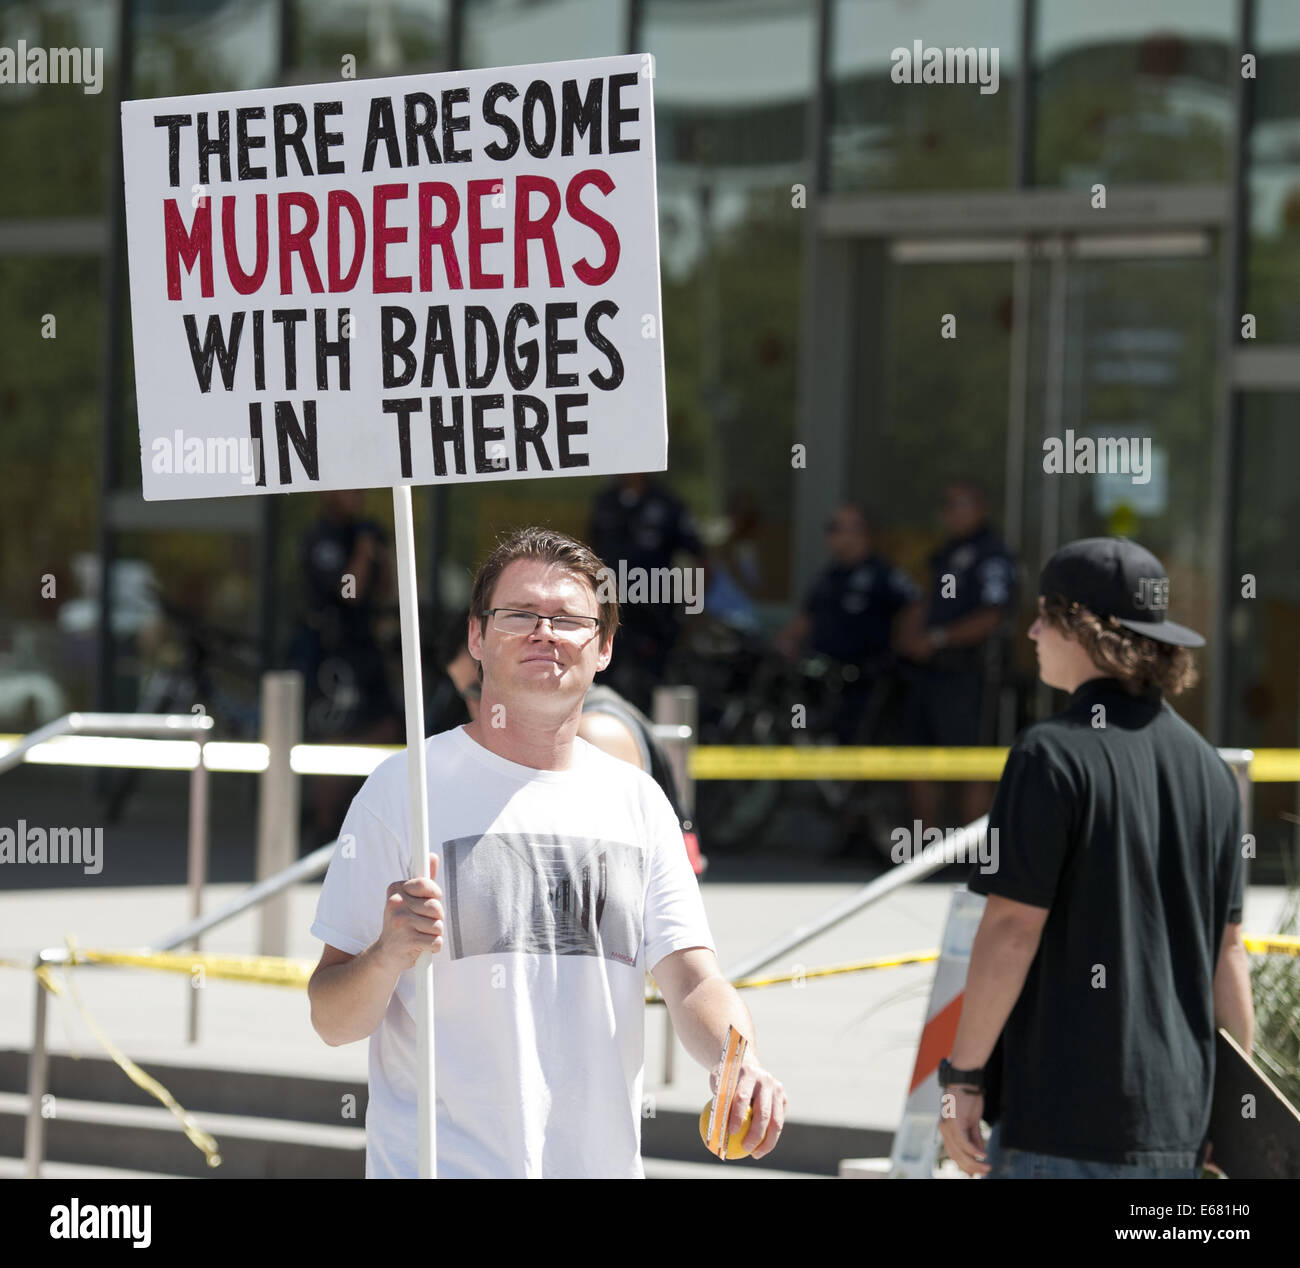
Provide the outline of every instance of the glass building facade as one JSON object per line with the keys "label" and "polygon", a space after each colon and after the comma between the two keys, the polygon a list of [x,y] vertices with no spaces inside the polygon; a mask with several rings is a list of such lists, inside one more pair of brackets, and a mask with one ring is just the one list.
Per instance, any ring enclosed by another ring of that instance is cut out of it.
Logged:
{"label": "glass building facade", "polygon": [[[104,91],[0,84],[0,467],[10,478],[0,550],[0,729],[19,730],[73,707],[136,708],[162,615],[230,634],[222,691],[255,699],[257,672],[282,664],[297,613],[299,540],[320,507],[312,495],[146,504],[141,498],[122,224],[119,99],[649,51],[654,55],[662,276],[671,465],[665,480],[705,524],[748,506],[761,567],[752,584],[770,626],[780,623],[824,562],[823,521],[839,499],[857,497],[876,510],[886,551],[923,581],[945,480],[977,476],[1020,563],[1022,630],[1042,560],[1068,538],[1116,531],[1144,541],[1167,562],[1179,617],[1208,634],[1201,685],[1178,707],[1215,742],[1237,746],[1300,747],[1300,73],[1300,9],[1289,0],[600,0],[40,0],[0,7],[0,42],[103,48]],[[568,479],[415,491],[423,593],[435,616],[465,602],[474,565],[500,529],[536,520],[582,535],[601,480]],[[1154,472],[1145,485],[1043,471],[1043,440],[1066,433],[1150,437]],[[984,83],[897,83],[898,56],[918,43],[982,50]],[[1004,690],[999,739],[1049,705],[1033,684],[1031,648],[1022,638]],[[1294,805],[1295,786],[1278,784],[1257,793],[1261,835]],[[373,490],[365,505],[386,523],[388,493]]]}

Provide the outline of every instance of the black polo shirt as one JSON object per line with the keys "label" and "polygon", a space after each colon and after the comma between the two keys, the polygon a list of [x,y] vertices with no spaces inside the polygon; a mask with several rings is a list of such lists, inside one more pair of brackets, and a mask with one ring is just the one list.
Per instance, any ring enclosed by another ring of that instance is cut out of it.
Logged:
{"label": "black polo shirt", "polygon": [[824,571],[808,593],[803,607],[813,621],[808,642],[810,650],[847,663],[864,664],[877,660],[890,649],[892,622],[899,611],[919,597],[919,591],[908,575],[877,554],[853,564],[833,564]]}
{"label": "black polo shirt", "polygon": [[1213,980],[1225,923],[1241,920],[1244,880],[1238,792],[1232,773],[1210,745],[1155,692],[1133,698],[1112,678],[1091,679],[1070,696],[1066,711],[1023,732],[1010,752],[988,821],[997,834],[996,866],[986,875],[973,868],[969,889],[1049,909],[1038,951],[1001,1038],[1001,1140],[1005,1147],[1100,1162],[1192,1167],[1208,1127],[1215,1063]]}
{"label": "black polo shirt", "polygon": [[[932,555],[930,562],[933,578],[926,623],[932,627],[948,625],[984,607],[1011,607],[1015,592],[1015,565],[1011,553],[987,523],[968,538],[951,540]],[[945,577],[951,577],[951,586],[944,582]]]}
{"label": "black polo shirt", "polygon": [[589,532],[592,547],[605,565],[617,571],[620,560],[626,560],[628,569],[638,567],[649,570],[671,566],[676,552],[681,550],[698,557],[704,552],[692,515],[682,502],[655,481],[649,481],[643,493],[625,488],[615,481],[600,492],[594,504]]}
{"label": "black polo shirt", "polygon": [[[1010,609],[1014,601],[1016,577],[1014,560],[1000,538],[986,523],[968,538],[951,540],[931,556],[932,584],[928,603],[926,625],[931,628],[947,626],[985,607]],[[927,663],[927,669],[941,673],[964,672],[983,676],[983,643],[972,646],[940,648]]]}
{"label": "black polo shirt", "polygon": [[[614,481],[599,494],[594,504],[589,531],[589,543],[604,565],[617,574],[623,560],[630,575],[633,569],[644,569],[648,575],[656,569],[671,567],[678,550],[701,558],[705,552],[690,511],[672,493],[652,479],[642,493],[629,489]],[[620,626],[626,637],[615,642],[614,660],[616,665],[634,652],[628,638],[634,635],[648,639],[666,655],[676,638],[681,615],[672,603],[626,602],[620,606]]]}

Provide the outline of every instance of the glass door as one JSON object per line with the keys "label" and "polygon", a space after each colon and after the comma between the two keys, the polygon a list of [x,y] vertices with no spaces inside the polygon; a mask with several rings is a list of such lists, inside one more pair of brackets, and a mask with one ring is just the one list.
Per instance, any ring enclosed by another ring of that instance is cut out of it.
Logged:
{"label": "glass door", "polygon": [[[1087,535],[1129,535],[1159,554],[1169,572],[1180,620],[1208,632],[1213,610],[1211,478],[1214,426],[1220,400],[1216,333],[1219,267],[1217,238],[1207,231],[1134,235],[1044,235],[963,240],[923,238],[864,244],[859,292],[859,348],[850,489],[874,510],[880,522],[879,546],[924,585],[930,555],[942,541],[937,509],[948,481],[973,478],[985,489],[993,525],[1019,558],[1021,584],[1007,672],[999,693],[996,733],[1004,743],[1026,722],[1053,710],[1052,692],[1037,683],[1032,646],[1024,635],[1036,609],[1036,581],[1043,562],[1061,543]],[[1204,676],[1201,685],[1179,701],[1179,710],[1200,728],[1209,694]]]}
{"label": "glass door", "polygon": [[[1219,267],[1215,241],[1208,232],[1135,236],[1090,236],[1041,240],[1033,243],[1028,367],[1025,378],[1028,424],[1024,430],[1024,557],[1036,569],[1060,544],[1083,536],[1128,536],[1151,549],[1166,564],[1177,619],[1207,633],[1211,627],[1215,579],[1213,573],[1212,459],[1216,417],[1220,407],[1217,325]],[[1198,727],[1204,727],[1210,659],[1201,655],[1202,683],[1178,700],[1178,710]],[[1023,617],[1032,620],[1035,597],[1031,583],[1023,594]],[[1051,708],[1050,691],[1039,689],[1038,713]],[[1032,669],[1032,652],[1025,646],[1022,661]]]}

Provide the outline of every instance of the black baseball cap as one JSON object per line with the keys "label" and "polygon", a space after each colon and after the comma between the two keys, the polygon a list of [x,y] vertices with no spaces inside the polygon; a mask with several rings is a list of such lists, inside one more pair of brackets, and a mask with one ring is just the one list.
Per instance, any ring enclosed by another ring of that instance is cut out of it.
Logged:
{"label": "black baseball cap", "polygon": [[1057,596],[1082,605],[1099,617],[1114,617],[1122,626],[1154,641],[1185,647],[1204,647],[1205,639],[1190,628],[1165,619],[1168,606],[1169,581],[1164,568],[1155,555],[1137,543],[1123,538],[1096,537],[1077,540],[1062,547],[1049,559],[1040,576],[1039,593],[1045,597]]}

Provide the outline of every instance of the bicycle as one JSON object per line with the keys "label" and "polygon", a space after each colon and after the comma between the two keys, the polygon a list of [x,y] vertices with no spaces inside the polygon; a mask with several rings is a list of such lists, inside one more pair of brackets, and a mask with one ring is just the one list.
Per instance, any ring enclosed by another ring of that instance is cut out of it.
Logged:
{"label": "bicycle", "polygon": [[[702,628],[673,655],[672,680],[692,682],[699,694],[699,743],[713,745],[823,747],[847,742],[870,745],[896,742],[897,670],[889,656],[865,668],[870,685],[856,726],[846,731],[846,715],[865,670],[819,655],[790,662],[761,637],[718,623]],[[901,786],[854,780],[813,779],[809,780],[712,780],[701,782],[696,792],[697,817],[720,851],[786,849],[792,839],[817,847],[837,838],[841,848],[865,841],[874,852],[888,858],[892,826],[902,822],[903,799]]]}

